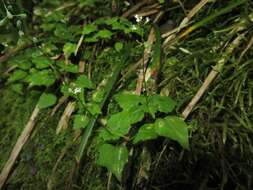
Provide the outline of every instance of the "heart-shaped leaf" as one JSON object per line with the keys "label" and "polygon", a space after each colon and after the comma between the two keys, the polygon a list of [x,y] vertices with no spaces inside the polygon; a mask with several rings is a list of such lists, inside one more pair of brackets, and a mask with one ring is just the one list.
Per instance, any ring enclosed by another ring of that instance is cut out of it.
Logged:
{"label": "heart-shaped leaf", "polygon": [[184,148],[189,149],[188,131],[186,123],[184,122],[182,118],[174,116],[168,116],[167,118],[161,119],[156,120],[155,124],[155,130],[158,135],[169,138],[176,141]]}
{"label": "heart-shaped leaf", "polygon": [[108,130],[113,134],[117,136],[118,136],[118,138],[125,136],[129,131],[129,130],[131,127],[131,125],[140,121],[144,118],[144,112],[142,108],[140,107],[133,107],[133,108],[127,111],[123,111],[116,114],[112,115],[108,121],[107,126],[107,130]]}
{"label": "heart-shaped leaf", "polygon": [[142,126],[141,127],[138,132],[135,136],[133,142],[135,144],[141,141],[149,140],[154,139],[155,139],[159,136],[156,133],[155,129],[155,125],[153,124],[145,124]]}
{"label": "heart-shaped leaf", "polygon": [[97,30],[97,26],[93,24],[88,24],[84,26],[82,34],[83,33],[85,35],[87,35]]}
{"label": "heart-shaped leaf", "polygon": [[90,80],[86,75],[82,75],[80,76],[79,76],[75,82],[75,84],[79,87],[83,88],[94,89],[94,85],[93,84]]}
{"label": "heart-shaped leaf", "polygon": [[113,34],[112,32],[106,29],[102,29],[104,30],[101,30],[94,36],[105,39],[110,39]]}
{"label": "heart-shaped leaf", "polygon": [[176,103],[169,97],[157,95],[152,95],[154,96],[148,97],[148,108],[150,113],[154,118],[155,113],[159,111],[161,112],[168,113],[172,111],[175,107]]}
{"label": "heart-shaped leaf", "polygon": [[128,110],[132,108],[133,107],[135,107],[140,104],[145,102],[145,97],[133,94],[122,93],[115,95],[115,99],[120,106],[123,110]]}
{"label": "heart-shaped leaf", "polygon": [[103,145],[99,147],[99,154],[98,158],[97,163],[98,164],[102,166],[107,168],[107,170],[111,172],[116,176],[119,181],[121,181],[122,173],[125,165],[128,161],[128,151],[126,147],[124,146],[115,146],[108,144],[103,144]]}

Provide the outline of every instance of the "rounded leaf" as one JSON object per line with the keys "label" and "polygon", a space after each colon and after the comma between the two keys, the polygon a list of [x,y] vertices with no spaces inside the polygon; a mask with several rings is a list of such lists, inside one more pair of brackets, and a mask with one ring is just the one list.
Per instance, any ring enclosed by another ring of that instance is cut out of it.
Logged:
{"label": "rounded leaf", "polygon": [[120,52],[120,51],[123,47],[123,43],[119,42],[117,42],[117,44],[116,42],[114,46],[116,50],[116,51]]}
{"label": "rounded leaf", "polygon": [[75,129],[84,128],[88,125],[89,121],[89,118],[87,116],[79,114],[78,114],[74,116],[74,122],[73,126]]}
{"label": "rounded leaf", "polygon": [[45,108],[47,108],[54,105],[56,103],[57,99],[55,95],[53,94],[47,93],[43,93],[40,98],[38,103],[38,107],[42,109]]}

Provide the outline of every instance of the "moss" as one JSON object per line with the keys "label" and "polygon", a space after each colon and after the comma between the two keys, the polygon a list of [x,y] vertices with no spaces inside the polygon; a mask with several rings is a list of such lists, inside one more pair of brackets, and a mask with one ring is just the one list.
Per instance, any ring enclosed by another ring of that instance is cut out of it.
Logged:
{"label": "moss", "polygon": [[21,96],[17,94],[8,88],[6,88],[1,90],[0,95],[1,99],[0,100],[0,147],[1,154],[0,161],[0,168],[2,168],[9,155],[10,152],[18,137],[26,123],[36,103],[38,97],[38,93],[34,91],[32,91],[29,95],[23,96]]}
{"label": "moss", "polygon": [[[42,189],[47,189],[47,183],[52,174],[52,170],[59,156],[64,149],[73,139],[73,131],[71,126],[65,131],[57,135],[55,131],[60,117],[63,112],[63,109],[59,110],[53,118],[48,116],[51,109],[40,112],[36,126],[28,142],[24,147],[18,159],[18,162],[5,187],[10,190],[15,189],[25,190]],[[29,118],[37,102],[40,93],[31,90],[30,93],[25,96],[18,95],[8,88],[6,88],[1,91],[0,118],[0,151],[1,155],[0,160],[0,168],[2,168],[9,156],[12,149]],[[59,189],[63,189],[71,171],[74,161],[75,151],[77,147],[74,145],[68,149],[67,153],[60,163],[54,176],[53,181],[54,188]],[[101,168],[95,165],[92,159],[89,159],[88,164],[84,167],[83,176],[84,176],[78,184],[86,189],[94,189],[99,190],[104,188],[103,184],[99,178],[99,173],[101,173]]]}

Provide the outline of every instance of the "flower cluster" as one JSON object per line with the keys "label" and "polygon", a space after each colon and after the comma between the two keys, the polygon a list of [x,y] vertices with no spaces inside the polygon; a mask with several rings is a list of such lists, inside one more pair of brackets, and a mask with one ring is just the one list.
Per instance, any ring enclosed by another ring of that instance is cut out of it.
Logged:
{"label": "flower cluster", "polygon": [[[141,15],[136,14],[135,16],[134,16],[137,23],[138,23],[142,22],[143,18]],[[145,24],[147,24],[150,20],[150,18],[148,17],[146,17],[144,23]]]}
{"label": "flower cluster", "polygon": [[77,87],[73,89],[71,88],[68,89],[69,93],[71,93],[76,94],[81,93],[81,88],[79,87]]}

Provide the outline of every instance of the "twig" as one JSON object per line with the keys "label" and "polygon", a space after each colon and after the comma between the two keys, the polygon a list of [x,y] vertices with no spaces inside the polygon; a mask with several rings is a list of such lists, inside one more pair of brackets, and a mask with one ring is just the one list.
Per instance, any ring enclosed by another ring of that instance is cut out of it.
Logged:
{"label": "twig", "polygon": [[135,12],[141,7],[149,2],[149,0],[143,0],[143,1],[138,3],[138,4],[135,5],[127,11],[126,12],[122,14],[121,18],[127,18],[128,17]]}
{"label": "twig", "polygon": [[201,0],[197,5],[193,7],[193,8],[181,22],[179,26],[173,30],[166,33],[161,36],[164,38],[168,37],[167,38],[167,40],[166,38],[164,43],[165,45],[168,41],[172,40],[167,36],[169,36],[175,33],[180,31],[183,28],[188,25],[190,21],[200,10],[202,8],[207,4],[209,0]]}
{"label": "twig", "polygon": [[56,130],[56,134],[58,135],[62,129],[66,129],[68,126],[68,122],[69,124],[70,117],[74,111],[75,109],[76,103],[74,102],[69,102],[64,111],[64,112],[61,117],[57,127]]}
{"label": "twig", "polygon": [[153,9],[155,10],[144,11],[146,12],[142,11],[136,13],[136,14],[143,17],[152,15],[157,13],[158,11],[159,13],[159,9]]}
{"label": "twig", "polygon": [[80,62],[79,60],[79,73],[84,73],[85,67],[85,63],[86,65],[85,61],[81,60]]}
{"label": "twig", "polygon": [[242,52],[240,55],[238,62],[241,62],[241,60],[243,57],[251,47],[253,44],[253,34],[249,42],[246,47]]}
{"label": "twig", "polygon": [[107,186],[107,190],[110,190],[111,182],[112,176],[112,172],[109,172],[108,176],[109,174],[108,179]]}
{"label": "twig", "polygon": [[54,12],[63,10],[71,7],[76,5],[76,3],[66,3],[56,9],[53,10],[48,12],[45,16],[46,17],[47,17],[54,13]]}
{"label": "twig", "polygon": [[16,47],[12,49],[11,49],[3,55],[0,57],[0,64],[5,62],[10,58],[14,56],[20,51],[31,46],[33,44],[29,43],[27,44],[23,44]]}
{"label": "twig", "polygon": [[178,2],[183,11],[186,16],[187,14],[187,12],[184,6],[184,4],[180,1],[182,0],[178,0]]}
{"label": "twig", "polygon": [[145,72],[147,67],[147,63],[149,59],[151,51],[152,45],[153,44],[155,40],[154,29],[152,28],[149,34],[148,40],[147,43],[148,41],[148,46],[145,48],[143,57],[139,62],[143,64],[143,68],[140,69],[137,82],[136,89],[135,93],[138,95],[140,95],[142,90],[143,83],[145,79]]}
{"label": "twig", "polygon": [[51,112],[50,116],[53,117],[56,112],[60,107],[68,98],[67,96],[62,96],[59,100],[56,106],[55,105]]}
{"label": "twig", "polygon": [[26,143],[30,136],[34,128],[37,116],[38,116],[40,110],[37,104],[35,108],[36,109],[34,109],[28,122],[23,130],[16,143],[13,149],[9,158],[1,172],[0,177],[0,188],[1,190],[6,181],[15,162],[21,151],[23,147]]}
{"label": "twig", "polygon": [[213,80],[215,79],[219,72],[215,70],[212,70],[209,74],[200,88],[197,93],[190,102],[184,110],[182,114],[182,116],[185,120],[186,119],[194,107],[207,89]]}
{"label": "twig", "polygon": [[75,50],[75,57],[77,54],[79,49],[82,44],[84,38],[84,34],[82,34],[78,42],[77,46]]}

